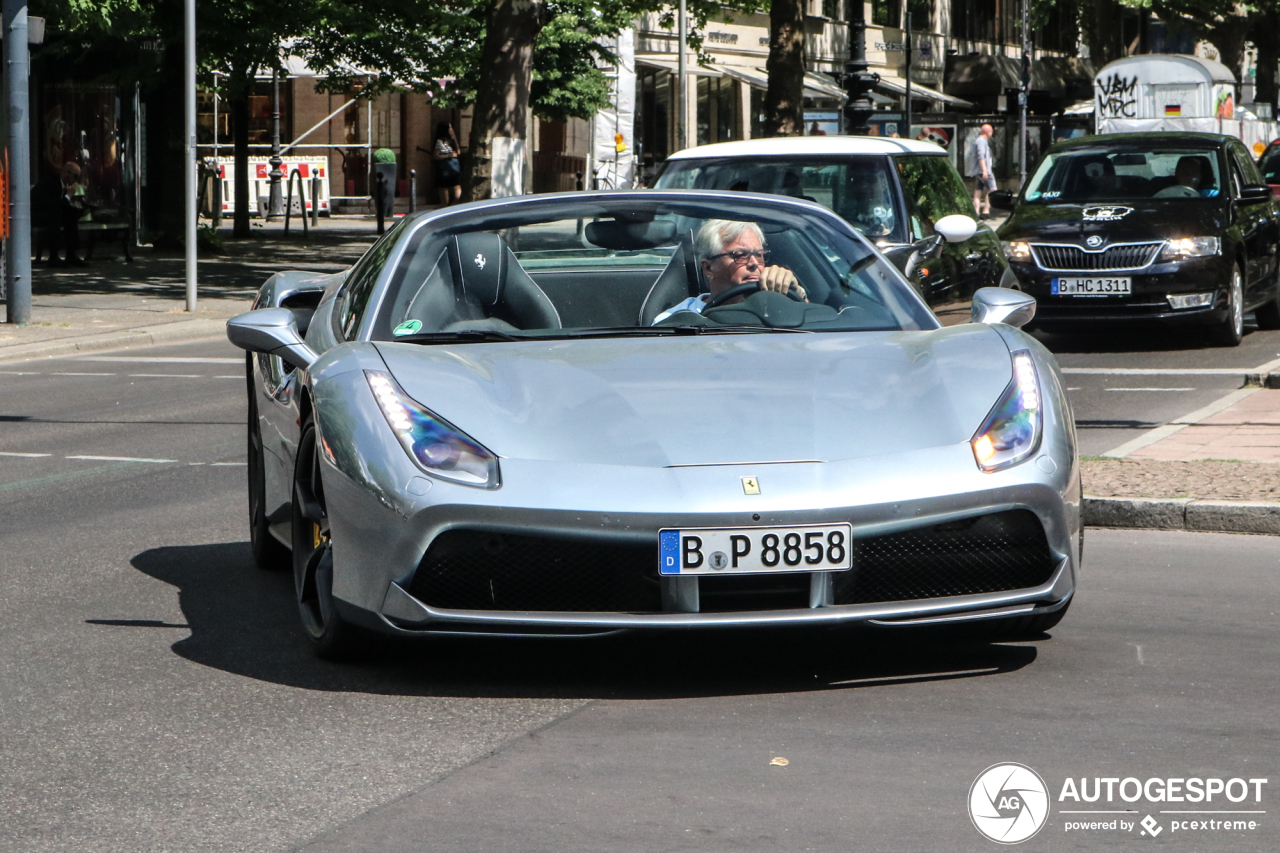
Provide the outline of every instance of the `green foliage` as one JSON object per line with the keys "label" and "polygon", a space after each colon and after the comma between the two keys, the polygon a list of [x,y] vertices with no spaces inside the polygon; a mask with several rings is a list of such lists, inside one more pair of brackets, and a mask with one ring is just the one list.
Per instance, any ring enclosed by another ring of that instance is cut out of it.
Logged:
{"label": "green foliage", "polygon": [[373,156],[373,162],[376,164],[394,164],[396,161],[395,153],[391,149],[385,148],[379,148],[374,151]]}

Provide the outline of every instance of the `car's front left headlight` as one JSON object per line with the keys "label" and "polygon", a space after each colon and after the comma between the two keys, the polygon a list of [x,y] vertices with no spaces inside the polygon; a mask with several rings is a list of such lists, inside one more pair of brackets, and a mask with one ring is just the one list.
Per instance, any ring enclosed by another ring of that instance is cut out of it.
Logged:
{"label": "car's front left headlight", "polygon": [[1021,262],[1025,263],[1031,261],[1031,252],[1029,242],[1016,241],[1005,241],[1003,245],[1008,260],[1015,262]]}
{"label": "car's front left headlight", "polygon": [[1013,353],[1013,379],[985,421],[970,441],[978,465],[986,472],[994,472],[1022,462],[1034,453],[1039,446],[1042,432],[1042,396],[1034,363],[1030,353],[1024,350]]}
{"label": "car's front left headlight", "polygon": [[1220,239],[1216,237],[1192,237],[1171,239],[1166,242],[1158,257],[1158,261],[1175,261],[1187,258],[1211,256],[1219,254],[1220,250]]}
{"label": "car's front left headlight", "polygon": [[497,457],[485,448],[409,397],[388,374],[378,371],[365,371],[366,377],[382,412],[401,445],[420,468],[431,476],[467,485],[493,489],[500,485],[500,475]]}

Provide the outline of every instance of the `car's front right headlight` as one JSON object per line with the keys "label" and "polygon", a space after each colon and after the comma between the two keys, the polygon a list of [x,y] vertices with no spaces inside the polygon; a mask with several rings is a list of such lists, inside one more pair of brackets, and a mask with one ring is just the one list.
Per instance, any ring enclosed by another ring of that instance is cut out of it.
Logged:
{"label": "car's front right headlight", "polygon": [[1033,454],[1039,447],[1042,431],[1042,396],[1034,363],[1029,352],[1024,350],[1013,353],[1013,379],[970,442],[978,465],[988,473],[1018,464]]}
{"label": "car's front right headlight", "polygon": [[365,371],[366,377],[382,412],[401,445],[420,468],[431,476],[467,485],[493,489],[501,485],[497,456],[410,398],[388,374],[378,371]]}

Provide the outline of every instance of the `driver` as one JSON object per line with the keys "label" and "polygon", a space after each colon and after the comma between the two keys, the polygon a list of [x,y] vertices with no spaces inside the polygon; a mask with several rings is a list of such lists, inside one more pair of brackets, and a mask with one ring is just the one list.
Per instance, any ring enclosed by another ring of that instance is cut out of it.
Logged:
{"label": "driver", "polygon": [[[754,284],[760,289],[786,294],[793,287],[799,297],[808,302],[807,295],[792,272],[784,267],[767,265],[768,255],[762,230],[756,223],[713,219],[705,222],[695,236],[695,250],[710,292],[688,298],[658,315],[653,322],[659,323],[678,311],[703,312],[709,301],[732,288],[746,284]],[[748,293],[729,299],[724,305],[744,300]]]}

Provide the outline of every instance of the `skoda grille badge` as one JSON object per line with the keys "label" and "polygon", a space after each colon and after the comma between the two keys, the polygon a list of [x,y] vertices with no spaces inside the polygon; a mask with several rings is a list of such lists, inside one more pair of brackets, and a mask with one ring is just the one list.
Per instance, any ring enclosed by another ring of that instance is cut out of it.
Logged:
{"label": "skoda grille badge", "polygon": [[1103,238],[1097,235],[1092,235],[1087,238],[1086,243],[1091,248],[1096,248],[1102,245],[1103,241]]}
{"label": "skoda grille badge", "polygon": [[474,262],[479,269],[483,270],[486,265],[486,259],[484,255],[479,253],[475,256]]}

